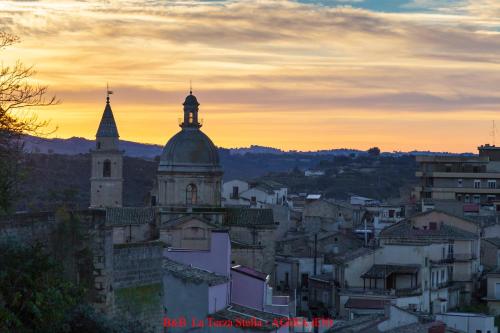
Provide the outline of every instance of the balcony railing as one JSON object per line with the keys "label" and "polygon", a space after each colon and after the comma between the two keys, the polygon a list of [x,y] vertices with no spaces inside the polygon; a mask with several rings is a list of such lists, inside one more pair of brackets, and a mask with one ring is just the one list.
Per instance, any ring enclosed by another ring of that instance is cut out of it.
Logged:
{"label": "balcony railing", "polygon": [[373,295],[380,295],[389,296],[404,297],[409,296],[420,295],[422,291],[420,285],[413,287],[409,288],[387,289],[382,289],[356,288],[358,287],[349,288],[342,290],[346,293],[358,294]]}
{"label": "balcony railing", "polygon": [[468,261],[477,259],[477,255],[470,253],[455,253],[451,254],[446,257],[439,260],[435,260],[431,261],[432,263],[441,264],[450,264],[456,262]]}

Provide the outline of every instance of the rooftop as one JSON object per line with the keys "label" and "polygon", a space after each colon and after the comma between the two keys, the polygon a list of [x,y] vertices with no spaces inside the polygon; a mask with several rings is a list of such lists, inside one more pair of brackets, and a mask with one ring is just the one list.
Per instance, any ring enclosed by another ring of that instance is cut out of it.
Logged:
{"label": "rooftop", "polygon": [[378,299],[356,298],[349,298],[345,305],[345,308],[364,309],[374,309],[381,310],[385,309],[385,306],[390,303],[389,302],[388,300]]}
{"label": "rooftop", "polygon": [[117,226],[122,225],[134,225],[152,223],[154,222],[156,214],[154,208],[140,207],[116,207],[112,208],[106,208],[106,224],[111,225]]}
{"label": "rooftop", "polygon": [[217,312],[212,316],[216,319],[230,320],[233,322],[233,326],[236,326],[237,321],[246,320],[250,320],[254,317],[260,324],[261,322],[262,326],[253,325],[252,330],[272,331],[276,331],[277,327],[273,325],[273,321],[280,321],[287,318],[287,317],[271,313],[258,310],[235,304],[233,304],[225,309]]}
{"label": "rooftop", "polygon": [[229,281],[227,277],[220,275],[201,269],[192,266],[177,262],[168,258],[163,258],[163,267],[164,271],[168,272],[175,277],[184,281],[189,282],[195,284],[200,284],[205,283],[211,286],[219,285],[225,283]]}
{"label": "rooftop", "polygon": [[185,222],[192,220],[198,220],[212,227],[218,227],[215,225],[210,221],[202,217],[196,216],[192,216],[186,215],[188,216],[184,216],[176,218],[163,222],[162,221],[161,227],[170,228],[183,224]]}
{"label": "rooftop", "polygon": [[325,256],[325,263],[346,263],[355,259],[362,256],[374,253],[374,249],[370,248],[362,247],[353,251],[349,251],[341,255],[327,254]]}
{"label": "rooftop", "polygon": [[256,278],[260,280],[266,281],[268,274],[261,272],[249,267],[240,265],[236,265],[231,268],[232,271],[234,271]]}
{"label": "rooftop", "polygon": [[484,238],[483,240],[488,242],[497,247],[498,248],[500,248],[500,238],[498,237],[494,237],[492,238]]}
{"label": "rooftop", "polygon": [[226,216],[224,221],[224,225],[231,226],[275,226],[276,224],[274,221],[273,213],[272,209],[265,209],[243,208],[226,208]]}
{"label": "rooftop", "polygon": [[444,224],[437,225],[436,229],[423,229],[415,228],[410,218],[401,221],[381,231],[380,237],[385,239],[390,238],[408,239],[428,241],[428,242],[454,239],[459,240],[469,240],[478,238],[475,234],[455,227]]}

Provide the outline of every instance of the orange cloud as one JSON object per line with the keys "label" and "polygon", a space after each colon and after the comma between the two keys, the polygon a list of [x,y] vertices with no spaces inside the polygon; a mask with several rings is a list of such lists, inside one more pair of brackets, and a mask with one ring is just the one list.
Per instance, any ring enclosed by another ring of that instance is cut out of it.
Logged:
{"label": "orange cloud", "polygon": [[123,139],[163,144],[176,130],[182,102],[191,79],[200,102],[206,130],[218,145],[231,147],[254,144],[290,149],[324,149],[336,147],[366,148],[377,145],[386,150],[429,149],[455,151],[474,151],[476,146],[489,140],[488,129],[500,102],[498,89],[500,41],[497,34],[500,20],[486,11],[489,1],[463,2],[428,13],[379,13],[348,7],[330,7],[300,4],[290,1],[147,2],[131,1],[53,1],[27,2],[5,1],[0,4],[0,28],[18,34],[23,42],[0,53],[5,64],[19,59],[38,68],[38,79],[64,100],[61,106],[37,111],[41,117],[59,125],[58,137],[78,136],[93,137],[102,111],[106,81],[116,90],[112,103]]}

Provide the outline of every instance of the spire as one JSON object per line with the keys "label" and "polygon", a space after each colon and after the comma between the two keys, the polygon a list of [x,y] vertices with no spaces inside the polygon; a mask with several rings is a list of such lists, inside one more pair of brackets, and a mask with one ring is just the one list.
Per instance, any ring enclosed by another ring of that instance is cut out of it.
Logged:
{"label": "spire", "polygon": [[118,138],[119,136],[116,124],[111,107],[110,102],[110,95],[114,93],[108,89],[110,88],[108,86],[107,88],[106,105],[99,125],[98,130],[95,137],[114,137]]}

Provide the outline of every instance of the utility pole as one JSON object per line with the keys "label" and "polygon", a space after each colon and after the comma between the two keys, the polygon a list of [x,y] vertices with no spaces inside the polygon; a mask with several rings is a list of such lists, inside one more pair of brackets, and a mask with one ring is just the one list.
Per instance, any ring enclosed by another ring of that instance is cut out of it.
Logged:
{"label": "utility pole", "polygon": [[317,275],[317,233],[315,233],[314,238],[314,275]]}

